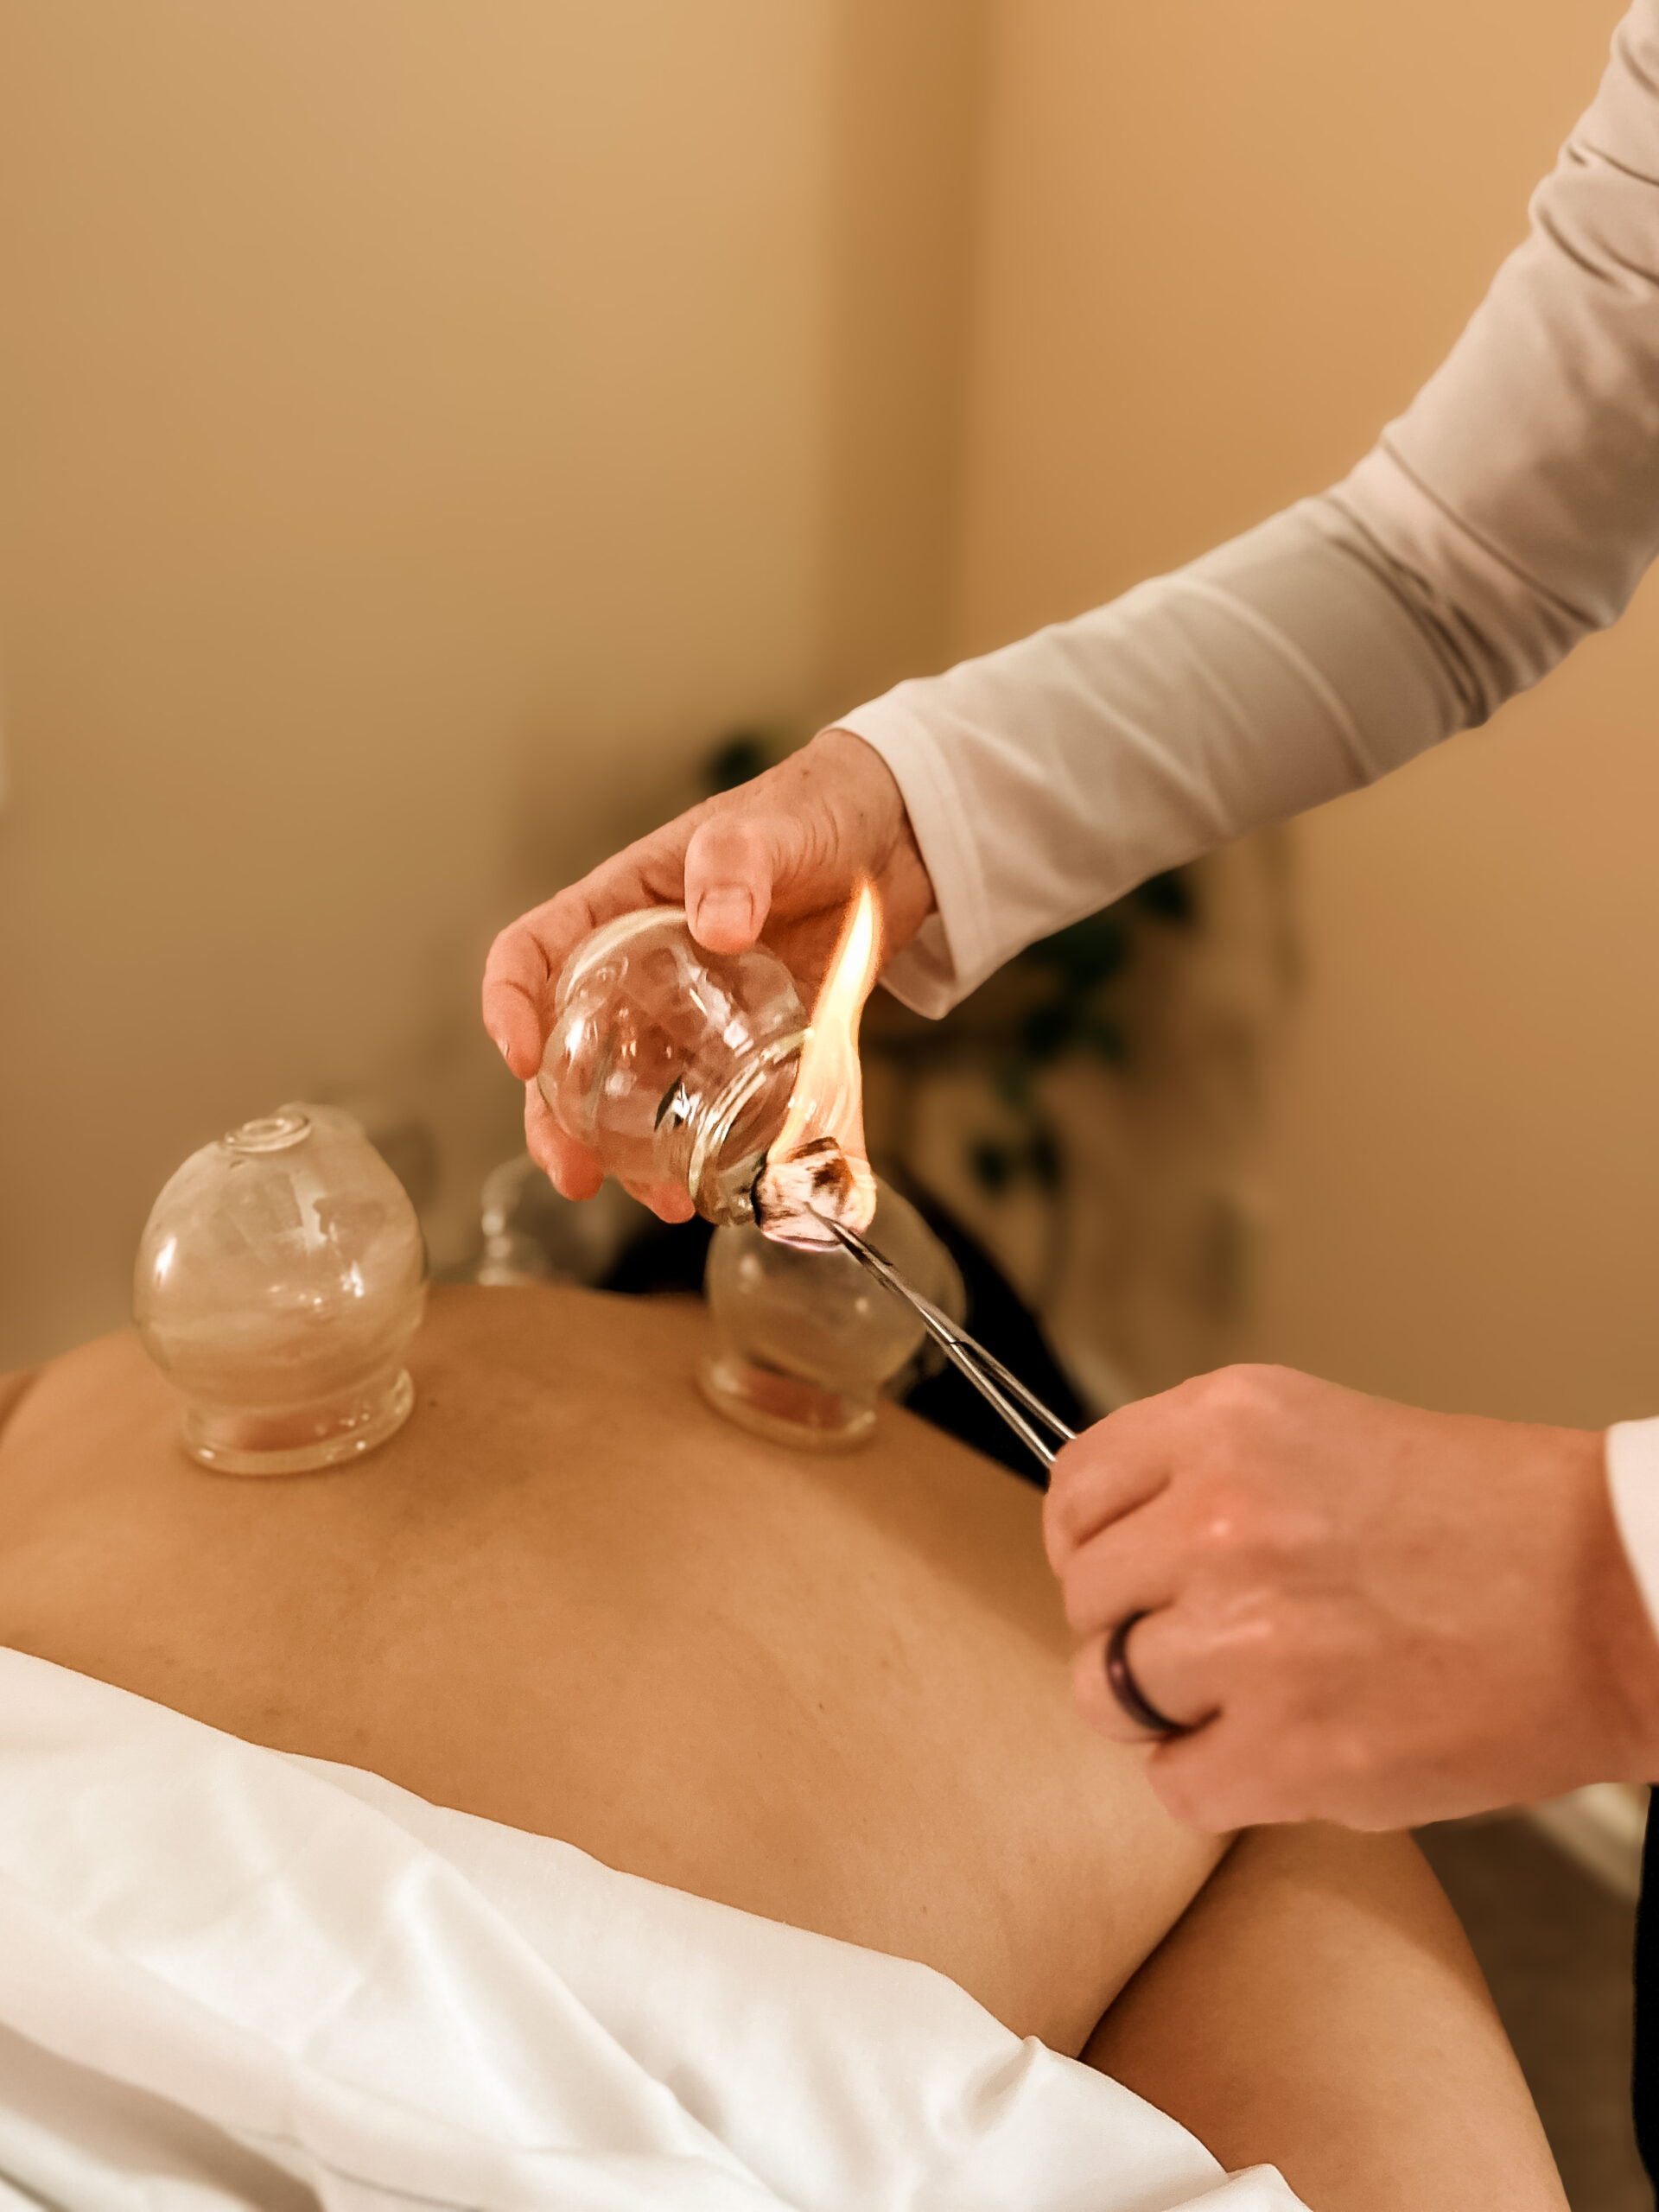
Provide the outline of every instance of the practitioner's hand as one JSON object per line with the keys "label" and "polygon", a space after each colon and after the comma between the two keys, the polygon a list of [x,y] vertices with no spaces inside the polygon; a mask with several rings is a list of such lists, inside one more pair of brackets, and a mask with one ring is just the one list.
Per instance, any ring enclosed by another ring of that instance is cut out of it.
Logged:
{"label": "practitioner's hand", "polygon": [[1659,1650],[1612,1517],[1599,1435],[1411,1410],[1281,1369],[1228,1369],[1127,1407],[1088,1431],[1059,1455],[1046,1510],[1046,1539],[1072,1627],[1084,1638],[1074,1679],[1082,1713],[1104,1735],[1145,1741],[1109,1690],[1103,1654],[1113,1627],[1141,1612],[1122,1649],[1135,1685],[1158,1713],[1192,1729],[1159,1742],[1149,1756],[1153,1786],[1175,1815],[1209,1829],[1313,1817],[1381,1830],[1550,1796],[1592,1780],[1647,1781],[1659,1773]]}
{"label": "practitioner's hand", "polygon": [[[861,876],[874,881],[881,902],[886,955],[900,950],[933,907],[933,894],[897,784],[878,753],[851,734],[830,728],[773,770],[691,810],[620,853],[499,933],[487,959],[482,993],[483,1021],[513,1073],[526,1084],[525,1130],[529,1150],[565,1197],[591,1197],[603,1179],[596,1157],[558,1129],[535,1084],[550,1025],[552,988],[569,952],[592,929],[619,914],[652,905],[684,905],[692,934],[711,952],[741,952],[762,936],[794,973],[810,1007],[827,968],[849,899]],[[635,1193],[671,1219],[691,1211],[683,1193],[638,1188]]]}

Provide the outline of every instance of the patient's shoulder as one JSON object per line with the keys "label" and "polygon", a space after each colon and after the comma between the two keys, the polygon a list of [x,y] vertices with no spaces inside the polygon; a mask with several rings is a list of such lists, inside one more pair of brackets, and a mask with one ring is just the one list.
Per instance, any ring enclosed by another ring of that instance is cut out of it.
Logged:
{"label": "patient's shoulder", "polygon": [[3,1441],[5,1428],[10,1417],[33,1385],[41,1372],[39,1367],[0,1373],[0,1442]]}
{"label": "patient's shoulder", "polygon": [[31,1370],[0,1376],[0,1482],[12,1503],[32,1486],[56,1488],[73,1481],[79,1470],[127,1462],[142,1442],[170,1437],[177,1424],[176,1402],[164,1379],[146,1357],[135,1332],[129,1328],[93,1340]]}

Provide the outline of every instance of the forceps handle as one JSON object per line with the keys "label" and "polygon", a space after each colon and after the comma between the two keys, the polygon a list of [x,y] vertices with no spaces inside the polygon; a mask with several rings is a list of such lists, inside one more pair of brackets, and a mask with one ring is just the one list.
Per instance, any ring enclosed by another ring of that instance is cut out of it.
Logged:
{"label": "forceps handle", "polygon": [[816,1216],[869,1272],[912,1307],[942,1351],[1046,1467],[1052,1468],[1058,1454],[1027,1415],[1032,1415],[1064,1442],[1073,1440],[1076,1433],[1053,1413],[1021,1380],[914,1287],[861,1236],[826,1214]]}

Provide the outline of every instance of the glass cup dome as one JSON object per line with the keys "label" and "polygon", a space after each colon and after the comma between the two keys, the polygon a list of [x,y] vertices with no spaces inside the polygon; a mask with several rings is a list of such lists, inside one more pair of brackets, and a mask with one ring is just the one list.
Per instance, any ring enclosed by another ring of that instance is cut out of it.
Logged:
{"label": "glass cup dome", "polygon": [[[776,1242],[753,1225],[721,1228],[710,1243],[704,1289],[718,1332],[719,1347],[698,1364],[698,1386],[711,1406],[740,1426],[781,1442],[821,1451],[849,1450],[865,1441],[876,1426],[878,1394],[908,1366],[924,1345],[925,1327],[910,1306],[886,1289],[841,1247],[804,1247]],[[956,1319],[966,1305],[961,1277],[950,1255],[912,1205],[879,1179],[868,1241],[918,1289]]]}
{"label": "glass cup dome", "polygon": [[692,938],[683,909],[664,907],[624,915],[593,932],[571,955],[556,982],[552,1027],[537,1081],[542,1095],[562,1129],[596,1153],[607,1172],[633,1187],[687,1193],[702,1217],[721,1225],[752,1219],[751,1191],[770,1143],[783,1127],[808,1026],[806,1014],[788,969],[762,947],[731,957],[707,952]]}
{"label": "glass cup dome", "polygon": [[404,1356],[424,1312],[425,1253],[417,1218],[402,1186],[351,1116],[332,1108],[293,1104],[233,1130],[187,1159],[157,1198],[141,1239],[135,1273],[135,1317],[144,1347],[182,1396],[184,1447],[203,1465],[237,1474],[281,1474],[334,1465],[366,1453],[402,1426],[414,1402]]}

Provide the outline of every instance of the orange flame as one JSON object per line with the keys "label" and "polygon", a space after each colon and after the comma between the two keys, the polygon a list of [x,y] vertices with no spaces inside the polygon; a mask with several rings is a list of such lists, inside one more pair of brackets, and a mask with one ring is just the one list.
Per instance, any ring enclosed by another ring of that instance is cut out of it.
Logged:
{"label": "orange flame", "polygon": [[861,1014],[880,967],[880,934],[878,908],[873,885],[861,883],[817,1002],[785,1124],[767,1154],[770,1161],[784,1160],[812,1140],[831,1137],[852,1160],[865,1160],[861,1116],[861,1071],[857,1043]]}

